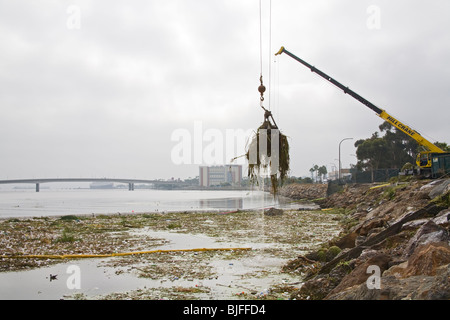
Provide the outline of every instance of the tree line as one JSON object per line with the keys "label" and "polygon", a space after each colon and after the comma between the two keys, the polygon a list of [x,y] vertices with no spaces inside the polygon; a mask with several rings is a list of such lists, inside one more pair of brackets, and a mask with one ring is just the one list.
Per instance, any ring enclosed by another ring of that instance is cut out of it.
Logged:
{"label": "tree line", "polygon": [[[379,127],[379,132],[374,132],[370,138],[357,140],[355,143],[357,160],[356,166],[351,166],[358,171],[374,171],[382,169],[397,169],[402,170],[405,166],[415,166],[415,161],[416,155],[420,152],[425,151],[424,147],[420,145],[413,139],[387,122],[383,122]],[[328,172],[325,165],[320,166],[315,164],[309,170],[312,176],[300,178],[290,176],[286,181],[287,184],[292,183],[318,183],[323,182]],[[444,151],[450,152],[450,145],[444,142],[435,142],[435,144]]]}
{"label": "tree line", "polygon": [[[413,139],[387,122],[385,122],[379,126],[380,133],[376,132],[368,139],[361,139],[355,142],[357,160],[356,168],[360,171],[365,171],[389,168],[396,169],[402,169],[407,164],[414,164],[416,155],[424,149]],[[436,145],[445,151],[450,151],[450,147],[444,142],[435,142]]]}

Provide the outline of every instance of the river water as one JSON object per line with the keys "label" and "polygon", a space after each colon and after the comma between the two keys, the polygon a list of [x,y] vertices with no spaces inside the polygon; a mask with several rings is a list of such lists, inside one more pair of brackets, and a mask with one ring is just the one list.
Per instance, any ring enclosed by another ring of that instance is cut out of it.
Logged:
{"label": "river water", "polygon": [[163,190],[141,189],[131,191],[120,189],[111,189],[107,190],[97,189],[44,189],[39,192],[30,189],[26,190],[0,190],[0,218],[46,216],[104,214],[114,214],[119,213],[124,214],[162,212],[198,211],[225,211],[258,209],[281,205],[281,200],[275,198],[268,193],[256,190],[239,191],[177,190]]}
{"label": "river water", "polygon": [[[119,212],[124,214],[179,211],[207,211],[228,212],[236,210],[261,209],[269,207],[286,208],[298,208],[300,204],[287,202],[280,198],[276,199],[268,193],[260,191],[192,191],[140,189],[132,191],[118,189],[106,190],[82,189],[44,189],[37,193],[33,190],[4,190],[0,191],[0,218],[21,217],[56,216],[66,215],[115,214]],[[179,280],[174,283],[161,279],[155,280],[138,278],[128,273],[117,275],[115,268],[101,265],[116,258],[101,259],[91,259],[63,262],[59,264],[37,269],[0,273],[0,300],[9,299],[60,299],[78,293],[90,297],[116,292],[146,288],[155,288],[177,286],[207,285],[212,288],[210,296],[205,299],[227,299],[235,294],[236,288],[230,288],[229,283],[241,284],[242,275],[261,269],[266,270],[275,269],[274,276],[261,277],[258,272],[254,277],[244,279],[247,285],[262,289],[267,288],[273,280],[280,281],[283,276],[277,270],[283,262],[277,257],[265,257],[232,261],[226,260],[219,260],[211,262],[218,274],[217,278],[194,283],[188,280]],[[152,236],[168,240],[160,249],[172,249],[202,247],[235,247],[240,246],[256,248],[273,246],[269,243],[230,243],[200,235],[183,234],[152,231]],[[75,290],[69,288],[70,271],[73,266],[82,271],[81,289]],[[58,281],[49,281],[49,274],[58,274]]]}
{"label": "river water", "polygon": [[[116,292],[123,292],[148,288],[169,288],[174,286],[193,287],[198,285],[210,287],[212,292],[200,299],[234,299],[236,289],[231,288],[231,283],[240,283],[244,274],[253,272],[263,269],[266,273],[270,270],[278,270],[280,265],[285,261],[279,258],[267,257],[242,258],[237,260],[213,260],[211,264],[218,274],[216,278],[200,280],[192,280],[180,279],[175,281],[164,278],[156,279],[140,278],[129,272],[117,274],[117,268],[108,265],[118,258],[114,257],[99,259],[94,258],[78,260],[64,261],[58,264],[42,268],[11,272],[0,272],[0,300],[56,300],[68,298],[73,300],[73,295],[80,294],[89,299],[96,299],[100,296]],[[149,235],[166,239],[167,243],[152,249],[157,250],[196,248],[217,248],[244,245],[224,242],[202,235],[180,234],[172,232],[156,231],[150,231]],[[278,281],[287,276],[274,271],[273,275],[262,277],[258,274],[246,277],[245,282],[261,289],[267,288],[272,281]],[[81,283],[79,288],[70,288],[71,271],[74,266],[79,270]],[[254,249],[270,247],[271,243],[246,243],[245,245]],[[58,275],[55,280],[51,282],[50,275]],[[226,283],[226,287],[219,285]],[[131,265],[125,268],[135,267]]]}

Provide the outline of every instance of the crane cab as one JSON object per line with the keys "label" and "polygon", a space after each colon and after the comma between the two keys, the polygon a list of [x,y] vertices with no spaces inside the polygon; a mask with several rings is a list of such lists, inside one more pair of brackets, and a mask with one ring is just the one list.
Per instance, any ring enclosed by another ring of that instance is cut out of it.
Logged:
{"label": "crane cab", "polygon": [[416,158],[416,162],[417,166],[423,169],[426,168],[431,168],[432,164],[432,156],[436,153],[428,152],[422,152],[418,154]]}

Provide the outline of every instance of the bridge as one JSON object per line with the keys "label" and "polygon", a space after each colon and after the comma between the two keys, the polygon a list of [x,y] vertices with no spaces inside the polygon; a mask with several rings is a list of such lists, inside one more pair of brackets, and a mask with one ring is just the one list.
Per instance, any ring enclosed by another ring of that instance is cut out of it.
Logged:
{"label": "bridge", "polygon": [[157,185],[161,185],[174,186],[172,185],[181,186],[187,186],[188,183],[180,181],[172,180],[174,181],[151,180],[141,179],[127,179],[105,178],[50,178],[36,179],[24,179],[4,180],[0,180],[0,184],[36,184],[36,192],[40,192],[40,185],[44,183],[67,182],[112,182],[128,184],[128,190],[133,191],[136,183]]}

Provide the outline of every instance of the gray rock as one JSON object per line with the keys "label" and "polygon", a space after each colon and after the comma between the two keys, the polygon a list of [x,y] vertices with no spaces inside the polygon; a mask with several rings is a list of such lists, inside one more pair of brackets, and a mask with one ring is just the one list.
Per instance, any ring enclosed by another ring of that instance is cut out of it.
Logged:
{"label": "gray rock", "polygon": [[450,275],[450,264],[440,268],[439,273],[436,277],[420,275],[421,276],[414,276],[402,279],[397,278],[393,275],[381,277],[381,289],[369,289],[366,283],[356,285],[345,290],[326,297],[330,300],[446,300],[450,299],[450,285],[448,278]]}
{"label": "gray rock", "polygon": [[270,216],[276,216],[281,215],[283,214],[283,210],[281,209],[271,208],[267,210],[264,213],[265,215]]}
{"label": "gray rock", "polygon": [[445,227],[446,226],[450,223],[450,209],[443,209],[434,219],[433,217],[433,222],[434,222],[438,225]]}
{"label": "gray rock", "polygon": [[430,192],[429,193],[429,197],[432,199],[445,193],[449,191],[450,189],[450,179],[446,179],[444,180],[439,180],[432,188]]}
{"label": "gray rock", "polygon": [[421,226],[425,224],[425,223],[429,221],[429,219],[416,219],[418,220],[409,221],[402,225],[401,231],[408,230],[412,230],[416,229]]}
{"label": "gray rock", "polygon": [[434,242],[449,242],[450,238],[447,230],[436,224],[433,220],[429,220],[428,222],[421,226],[414,236],[410,239],[404,251],[404,257],[406,258],[410,256],[419,245],[423,245]]}

